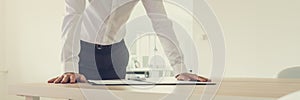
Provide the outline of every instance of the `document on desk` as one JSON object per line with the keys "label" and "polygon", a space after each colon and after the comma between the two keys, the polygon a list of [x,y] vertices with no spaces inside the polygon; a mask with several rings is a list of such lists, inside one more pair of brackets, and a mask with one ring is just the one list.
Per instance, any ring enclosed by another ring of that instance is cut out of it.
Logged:
{"label": "document on desk", "polygon": [[122,85],[120,86],[129,85],[216,85],[216,83],[214,82],[205,82],[189,81],[159,81],[143,80],[88,80],[90,84],[95,85],[100,85],[111,86],[115,86]]}

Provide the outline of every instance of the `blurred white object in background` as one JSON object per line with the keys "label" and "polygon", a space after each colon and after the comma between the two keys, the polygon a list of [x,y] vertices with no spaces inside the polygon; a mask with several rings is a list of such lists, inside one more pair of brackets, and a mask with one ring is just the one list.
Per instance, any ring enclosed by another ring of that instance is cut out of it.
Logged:
{"label": "blurred white object in background", "polygon": [[[291,78],[293,79],[300,78],[300,73],[299,75],[300,71],[300,66],[293,66],[295,67],[291,67],[283,70],[279,72],[278,76],[276,77],[279,78]],[[300,96],[300,89],[299,91],[291,93],[278,99],[279,100],[299,100]]]}
{"label": "blurred white object in background", "polygon": [[277,100],[299,100],[300,96],[300,91],[299,91],[292,93],[282,97]]}
{"label": "blurred white object in background", "polygon": [[299,78],[300,78],[300,73],[299,75],[300,71],[300,66],[293,66],[295,67],[291,67],[283,70],[279,72],[278,76],[276,77],[279,78],[295,78],[293,79],[297,78],[296,79]]}
{"label": "blurred white object in background", "polygon": [[153,68],[162,68],[166,67],[165,61],[163,57],[159,55],[156,55],[152,56],[149,62],[150,67]]}

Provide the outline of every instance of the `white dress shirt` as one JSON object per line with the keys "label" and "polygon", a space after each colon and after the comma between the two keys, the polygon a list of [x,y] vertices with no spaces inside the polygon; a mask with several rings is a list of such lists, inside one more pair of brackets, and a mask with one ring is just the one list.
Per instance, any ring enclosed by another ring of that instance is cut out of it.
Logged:
{"label": "white dress shirt", "polygon": [[124,27],[135,5],[140,1],[142,1],[147,14],[151,20],[154,31],[158,34],[169,37],[168,39],[164,38],[159,38],[162,44],[164,51],[172,66],[174,70],[175,75],[183,72],[187,72],[183,59],[183,55],[180,49],[178,49],[179,44],[172,26],[172,21],[168,19],[163,3],[163,0],[94,0],[89,2],[90,3],[88,7],[86,7],[86,0],[66,0],[66,15],[65,15],[62,27],[63,36],[63,45],[61,58],[64,68],[64,72],[79,72],[79,62],[80,44],[80,40],[91,43],[103,45],[110,45],[121,41],[124,37],[126,33],[126,28]]}

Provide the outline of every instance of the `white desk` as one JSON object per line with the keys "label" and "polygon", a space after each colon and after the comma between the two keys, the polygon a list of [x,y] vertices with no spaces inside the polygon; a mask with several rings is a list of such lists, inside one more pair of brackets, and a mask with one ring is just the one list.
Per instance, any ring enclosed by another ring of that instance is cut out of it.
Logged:
{"label": "white desk", "polygon": [[[283,96],[292,92],[300,90],[300,80],[296,79],[273,79],[251,78],[227,78],[223,80],[223,81],[218,91],[217,95],[228,96],[238,96],[253,97],[276,98]],[[89,92],[98,93],[89,95],[95,95],[94,98],[100,98],[103,100],[109,100],[117,98],[108,97],[107,90],[105,90],[103,86],[92,86],[88,84],[58,84],[36,83],[28,83],[26,84],[13,85],[9,87],[9,93],[14,95],[25,96],[27,100],[39,100],[39,97],[43,97],[58,98],[76,100],[84,100],[87,92],[83,92],[80,90],[84,89]],[[108,86],[109,90],[115,95],[125,100],[156,100],[161,98],[169,94],[168,91],[172,90],[173,86],[163,86],[154,88],[147,90],[134,90],[129,86]],[[202,92],[205,86],[196,86],[189,98],[191,100],[199,100]],[[189,86],[181,86],[184,87],[191,87]],[[82,88],[79,90],[79,86]]]}

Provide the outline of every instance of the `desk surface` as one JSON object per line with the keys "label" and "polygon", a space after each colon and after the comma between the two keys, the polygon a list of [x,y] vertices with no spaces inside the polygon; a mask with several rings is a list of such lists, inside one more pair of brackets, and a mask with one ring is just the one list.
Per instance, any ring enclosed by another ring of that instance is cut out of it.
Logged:
{"label": "desk surface", "polygon": [[[137,99],[150,100],[154,100],[162,98],[170,94],[173,90],[175,86],[156,86],[152,88],[151,87],[140,89],[142,87],[122,86],[93,86],[89,84],[80,83],[78,84],[58,84],[36,83],[27,83],[25,84],[13,85],[9,87],[9,94],[28,96],[46,97],[61,98],[79,100],[84,100],[84,98],[89,97],[92,97],[87,95],[93,95],[94,98],[98,98],[94,96],[94,95],[99,96],[99,98],[110,99],[114,98],[106,96],[112,93],[120,98],[127,100]],[[278,98],[293,92],[300,90],[300,79],[280,79],[258,78],[225,78],[222,83],[216,95],[233,96],[260,97],[269,98]],[[199,99],[205,87],[212,87],[208,85],[206,86],[179,86],[185,88],[193,88],[191,94],[190,99]],[[98,94],[92,94],[96,92]]]}

